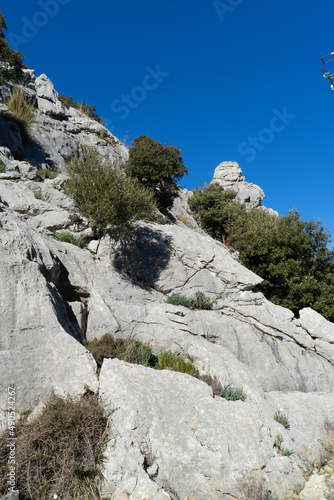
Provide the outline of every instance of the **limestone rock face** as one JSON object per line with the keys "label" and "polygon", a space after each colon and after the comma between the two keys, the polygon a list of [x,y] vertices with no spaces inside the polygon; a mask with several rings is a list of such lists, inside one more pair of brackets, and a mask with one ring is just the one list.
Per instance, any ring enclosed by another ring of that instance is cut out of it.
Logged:
{"label": "limestone rock face", "polygon": [[[36,79],[34,72],[26,72],[22,87],[36,104],[30,144],[23,144],[19,129],[10,116],[0,118],[0,160],[5,166],[0,178],[0,429],[6,428],[7,387],[15,385],[18,412],[35,407],[53,394],[80,394],[86,390],[99,391],[111,416],[111,436],[106,453],[104,493],[113,499],[216,499],[239,498],[238,479],[243,470],[252,470],[257,479],[264,478],[267,489],[287,497],[297,483],[304,483],[301,470],[321,457],[328,429],[334,422],[334,326],[309,308],[301,310],[299,319],[290,311],[267,301],[256,288],[262,279],[238,263],[237,255],[202,231],[186,203],[190,194],[185,189],[175,201],[166,224],[140,222],[136,236],[124,246],[107,237],[96,239],[91,228],[63,189],[66,178],[65,163],[77,150],[79,144],[89,145],[116,164],[127,158],[127,149],[100,124],[72,108],[63,110],[57,93],[45,74]],[[98,381],[95,362],[82,343],[83,339],[99,338],[106,333],[150,343],[154,355],[169,349],[192,360],[200,374],[216,377],[221,384],[242,387],[247,396],[246,401],[229,401],[213,396],[211,388],[202,381],[184,374],[155,370],[114,360],[104,360]],[[238,164],[225,161],[216,170],[214,181],[234,190],[247,208],[260,207],[264,196],[261,188],[245,182]],[[212,300],[212,310],[195,310],[166,303],[167,295],[178,294],[191,298],[200,291]],[[93,241],[84,249],[52,238],[53,231],[66,231],[76,237],[88,236]],[[60,174],[54,179],[40,179],[39,170],[51,166]],[[291,426],[286,429],[273,418],[278,409],[288,417]],[[286,457],[275,443],[277,435],[282,435],[282,447],[295,453]],[[0,105],[0,111],[8,111],[5,105]]]}
{"label": "limestone rock face", "polygon": [[244,203],[249,209],[261,206],[261,203],[265,196],[263,190],[258,186],[254,184],[246,182],[238,163],[234,162],[223,162],[215,169],[213,181],[221,185],[225,189],[231,189],[237,193],[236,199],[242,203]]}

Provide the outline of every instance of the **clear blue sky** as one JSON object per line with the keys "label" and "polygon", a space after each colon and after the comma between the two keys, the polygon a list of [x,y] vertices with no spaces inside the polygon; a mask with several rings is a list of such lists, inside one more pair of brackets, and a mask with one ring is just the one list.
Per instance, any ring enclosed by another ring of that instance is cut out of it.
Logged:
{"label": "clear blue sky", "polygon": [[320,67],[320,57],[334,50],[334,0],[293,0],[261,0],[262,4],[304,49],[310,57],[303,52],[260,6],[256,0],[222,0],[215,3],[210,0],[129,1],[125,2],[74,0],[16,0],[2,3],[1,9],[6,18],[11,39],[26,57],[25,62],[39,74],[44,73],[53,81],[57,91],[95,105],[99,114],[119,138],[128,142],[143,133],[166,144],[174,144],[180,148],[189,173],[180,183],[190,189],[210,181],[215,167],[222,161],[230,160],[239,162],[247,181],[261,185],[266,195],[264,204],[285,214],[295,205],[305,220],[321,218],[334,235],[333,194],[334,177],[333,160],[334,95],[327,92]]}

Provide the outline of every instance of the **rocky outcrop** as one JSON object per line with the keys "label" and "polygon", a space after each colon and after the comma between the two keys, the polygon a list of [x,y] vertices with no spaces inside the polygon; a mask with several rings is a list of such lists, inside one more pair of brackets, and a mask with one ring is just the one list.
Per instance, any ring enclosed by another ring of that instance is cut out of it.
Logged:
{"label": "rocky outcrop", "polygon": [[225,190],[230,189],[236,192],[236,200],[245,205],[247,209],[258,208],[258,207],[273,215],[278,216],[278,212],[275,211],[262,206],[262,202],[265,197],[263,190],[258,186],[252,183],[246,182],[238,163],[228,161],[222,163],[216,167],[212,183],[217,183],[222,186]]}
{"label": "rocky outcrop", "polygon": [[[79,143],[90,144],[116,162],[126,158],[126,149],[110,134],[101,140],[99,133],[100,125],[76,110],[62,109],[51,82],[43,75],[37,79],[30,73],[24,88],[33,93],[39,106],[32,131],[34,146],[23,145],[19,133],[8,135],[0,148],[0,158],[6,169],[0,176],[0,420],[4,429],[6,419],[7,386],[15,385],[17,410],[22,411],[44,402],[52,394],[81,394],[87,389],[99,391],[111,417],[110,439],[106,452],[103,492],[110,498],[151,499],[167,498],[216,499],[238,498],[238,478],[246,470],[265,480],[267,488],[281,497],[288,495],[297,483],[304,483],[302,471],[306,463],[315,462],[321,457],[329,423],[334,423],[334,325],[310,309],[303,309],[297,319],[291,311],[270,303],[255,289],[262,279],[242,266],[230,250],[200,230],[187,205],[188,192],[183,191],[163,224],[140,222],[137,235],[124,246],[107,237],[91,241],[87,249],[54,240],[51,232],[66,230],[75,236],[93,235],[87,222],[62,190],[66,175],[42,181],[37,175],[42,165],[53,165],[60,173]],[[192,359],[200,374],[215,377],[224,385],[243,386],[247,401],[229,401],[214,395],[207,384],[186,374],[155,370],[114,360],[104,361],[98,381],[95,362],[82,344],[83,339],[100,338],[105,332],[150,343],[155,354],[168,349]],[[263,191],[246,183],[237,164],[224,163],[215,177],[238,192],[239,199],[250,206],[261,206]],[[166,303],[167,296],[176,292],[191,298],[198,290],[213,300],[213,310],[194,310]],[[278,409],[288,417],[290,426],[286,429],[273,418]],[[285,456],[277,446],[277,435],[282,437],[281,447],[294,452]],[[9,130],[11,121],[5,120],[4,130]]]}

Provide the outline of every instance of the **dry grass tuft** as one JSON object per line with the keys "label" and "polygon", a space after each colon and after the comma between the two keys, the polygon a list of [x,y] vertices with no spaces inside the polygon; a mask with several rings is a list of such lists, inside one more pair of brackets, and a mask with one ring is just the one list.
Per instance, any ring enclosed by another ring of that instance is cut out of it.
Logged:
{"label": "dry grass tuft", "polygon": [[[48,401],[41,414],[31,421],[25,416],[20,419],[16,427],[16,468],[17,488],[20,492],[20,498],[37,500],[48,499],[56,495],[63,500],[84,500],[99,498],[99,487],[102,476],[103,462],[103,452],[108,430],[108,418],[97,394],[87,393],[79,399],[68,397],[64,399],[58,396],[54,396]],[[0,438],[0,493],[4,495],[7,491],[8,446],[5,432]]]}

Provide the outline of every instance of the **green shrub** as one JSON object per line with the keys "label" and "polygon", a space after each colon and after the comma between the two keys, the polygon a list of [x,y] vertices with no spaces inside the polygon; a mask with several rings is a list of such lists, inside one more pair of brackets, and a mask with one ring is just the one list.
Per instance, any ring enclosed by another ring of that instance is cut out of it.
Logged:
{"label": "green shrub", "polygon": [[178,294],[173,294],[166,297],[166,303],[171,304],[177,306],[181,305],[182,306],[186,307],[190,307],[190,300],[185,297],[185,296]]}
{"label": "green shrub", "polygon": [[141,135],[132,142],[129,151],[129,158],[127,164],[127,172],[133,177],[139,180],[144,186],[153,190],[157,203],[160,208],[167,208],[171,206],[175,197],[177,196],[179,189],[176,181],[180,180],[188,171],[188,168],[184,166],[180,149],[173,146],[167,146],[144,135]]}
{"label": "green shrub", "polygon": [[159,370],[163,370],[165,369],[178,372],[185,373],[192,376],[197,377],[198,372],[195,366],[191,361],[187,361],[183,356],[175,354],[172,351],[168,350],[167,351],[163,351],[159,353],[158,358],[158,362],[155,366],[155,369]]}
{"label": "green shrub", "polygon": [[33,106],[27,102],[26,98],[22,92],[17,90],[13,92],[6,104],[8,108],[13,114],[15,116],[5,116],[6,119],[11,119],[15,121],[19,127],[23,143],[28,143],[29,139],[29,128],[32,123],[33,119]]}
{"label": "green shrub", "polygon": [[210,235],[228,244],[228,236],[234,232],[240,224],[246,217],[246,211],[244,205],[235,201],[236,193],[231,190],[226,190],[216,182],[207,186],[202,189],[198,188],[194,191],[192,196],[188,198],[189,207],[199,215],[201,227],[210,233]]}
{"label": "green shrub", "polygon": [[58,232],[53,232],[52,237],[57,240],[61,242],[64,242],[69,243],[76,246],[80,248],[84,248],[86,244],[84,240],[80,238],[77,238],[70,233],[65,232],[61,232],[57,233]]}
{"label": "green shrub", "polygon": [[196,292],[195,297],[191,299],[190,300],[189,307],[195,309],[199,309],[208,310],[212,309],[212,306],[215,301],[205,296],[206,295],[202,292]]}
{"label": "green shrub", "polygon": [[305,307],[311,307],[324,316],[330,321],[334,321],[334,306],[332,298],[334,293],[334,248],[330,247],[331,235],[320,223],[313,220],[307,222],[300,220],[300,214],[294,209],[286,216],[276,217],[258,209],[246,211],[243,205],[235,201],[235,193],[224,189],[215,183],[200,189],[196,189],[188,201],[190,208],[198,213],[202,227],[214,237],[238,250],[241,263],[264,279],[258,288],[265,296],[274,303],[290,309],[297,315],[299,310]]}
{"label": "green shrub", "polygon": [[68,164],[67,168],[70,178],[65,187],[66,192],[73,197],[82,215],[88,218],[97,232],[102,234],[109,233],[114,239],[125,240],[135,232],[135,221],[146,218],[151,216],[154,209],[153,194],[135,179],[124,175],[121,171],[115,168],[109,163],[105,163],[101,156],[93,149],[87,147],[82,150],[81,155],[76,154]]}
{"label": "green shrub", "polygon": [[5,37],[5,32],[7,28],[4,16],[0,11],[0,60],[4,63],[8,65],[8,69],[0,69],[0,83],[1,85],[6,78],[15,82],[18,82],[23,75],[22,66],[23,68],[23,56],[20,52],[12,50],[9,45]]}
{"label": "green shrub", "polygon": [[290,427],[290,424],[288,419],[285,414],[282,413],[278,410],[277,410],[274,415],[274,420],[281,424],[282,425],[287,429]]}
{"label": "green shrub", "polygon": [[4,173],[6,169],[6,168],[5,164],[1,161],[0,162],[0,173]]}
{"label": "green shrub", "polygon": [[141,364],[145,366],[155,366],[157,359],[152,353],[150,346],[134,339],[128,339],[116,338],[112,335],[106,334],[98,340],[96,339],[90,341],[84,340],[83,344],[92,354],[99,365],[101,365],[104,359],[112,359],[116,358],[129,363],[137,364]]}
{"label": "green shrub", "polygon": [[[65,500],[78,498],[82,499],[99,498],[99,488],[102,476],[105,441],[108,430],[108,419],[99,397],[91,393],[87,393],[78,400],[70,397],[64,398],[57,396],[51,398],[37,417],[28,422],[26,417],[22,417],[16,424],[16,468],[17,488],[24,499],[44,500],[55,495]],[[7,471],[9,450],[6,439],[9,435],[8,430],[0,441],[0,494],[6,494],[8,486],[6,475]]]}
{"label": "green shrub", "polygon": [[234,388],[231,384],[229,384],[224,386],[221,393],[221,397],[225,398],[226,400],[233,401],[242,400],[240,401],[245,401],[245,400],[247,396],[241,387]]}
{"label": "green shrub", "polygon": [[57,177],[58,174],[59,173],[49,168],[43,168],[45,169],[41,169],[38,173],[43,179],[53,179]]}

